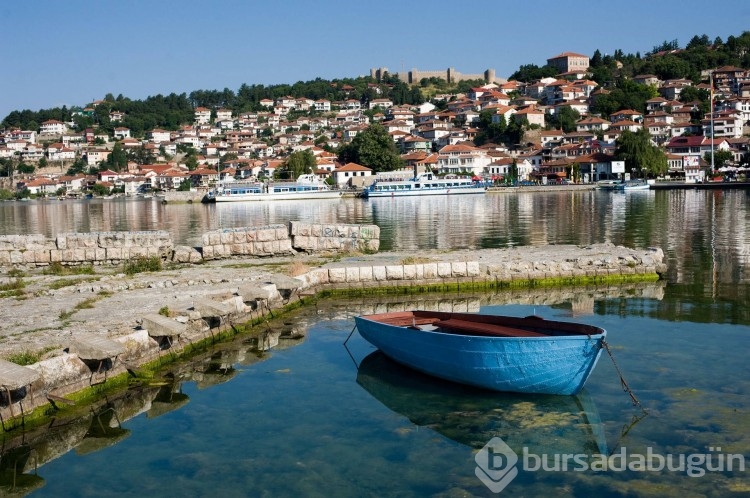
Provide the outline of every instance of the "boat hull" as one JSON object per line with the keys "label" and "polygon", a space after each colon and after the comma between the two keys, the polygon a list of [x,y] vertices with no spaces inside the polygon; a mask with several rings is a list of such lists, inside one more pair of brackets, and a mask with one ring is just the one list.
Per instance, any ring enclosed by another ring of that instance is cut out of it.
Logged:
{"label": "boat hull", "polygon": [[298,192],[266,193],[226,195],[214,195],[212,199],[216,202],[241,202],[254,201],[259,202],[266,201],[289,200],[331,199],[337,199],[341,197],[341,192],[337,191],[320,191],[318,192]]}
{"label": "boat hull", "polygon": [[367,198],[394,197],[421,196],[448,195],[481,194],[483,194],[487,191],[485,187],[461,187],[459,188],[439,188],[415,190],[391,191],[372,191],[366,190],[364,194]]}
{"label": "boat hull", "polygon": [[377,180],[363,191],[363,195],[367,198],[446,195],[481,194],[486,193],[486,186],[468,177],[449,177],[439,178],[431,173],[417,175],[415,169],[415,175],[412,179],[400,180],[386,179]]}
{"label": "boat hull", "polygon": [[[497,391],[546,394],[571,395],[580,392],[599,359],[606,331],[598,328],[599,334],[534,337],[490,337],[420,330],[415,328],[384,324],[367,316],[355,317],[357,328],[361,336],[396,362],[430,375],[451,381]],[[561,322],[542,321],[551,326]]]}

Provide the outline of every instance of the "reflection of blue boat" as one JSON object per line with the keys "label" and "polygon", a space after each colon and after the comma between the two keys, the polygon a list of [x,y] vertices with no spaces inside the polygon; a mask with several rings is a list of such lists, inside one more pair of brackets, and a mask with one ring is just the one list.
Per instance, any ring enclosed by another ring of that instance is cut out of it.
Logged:
{"label": "reflection of blue boat", "polygon": [[498,391],[570,395],[578,393],[593,370],[600,355],[606,333],[605,329],[583,324],[545,320],[538,317],[523,318],[480,314],[421,311],[408,311],[354,317],[361,336],[395,361],[425,373],[451,381]]}
{"label": "reflection of blue boat", "polygon": [[607,454],[606,436],[595,403],[585,390],[574,396],[535,395],[511,393],[498,393],[445,382],[402,366],[386,357],[381,351],[375,351],[362,360],[357,371],[357,383],[389,409],[406,417],[417,426],[429,428],[458,443],[478,449],[493,437],[500,437],[517,452],[524,446],[534,453]]}

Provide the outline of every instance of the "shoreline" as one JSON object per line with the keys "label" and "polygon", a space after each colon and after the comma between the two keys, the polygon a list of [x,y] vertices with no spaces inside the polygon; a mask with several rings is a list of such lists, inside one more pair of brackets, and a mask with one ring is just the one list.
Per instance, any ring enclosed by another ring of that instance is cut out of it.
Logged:
{"label": "shoreline", "polygon": [[91,389],[128,382],[128,371],[160,363],[167,356],[182,356],[206,341],[233,337],[237,324],[263,322],[267,315],[274,316],[322,296],[377,295],[384,293],[425,293],[436,291],[486,292],[490,290],[557,287],[656,281],[666,270],[663,251],[655,248],[639,250],[606,244],[587,246],[550,246],[484,250],[422,251],[417,259],[406,251],[369,254],[299,254],[292,256],[265,258],[232,258],[136,274],[130,277],[106,267],[96,267],[102,274],[66,276],[46,275],[40,271],[21,278],[28,281],[22,299],[3,297],[0,313],[0,334],[4,360],[42,353],[37,361],[1,375],[5,386],[20,392],[22,386],[31,386],[25,399],[0,407],[0,414],[5,421],[48,407],[52,400],[87,396]]}

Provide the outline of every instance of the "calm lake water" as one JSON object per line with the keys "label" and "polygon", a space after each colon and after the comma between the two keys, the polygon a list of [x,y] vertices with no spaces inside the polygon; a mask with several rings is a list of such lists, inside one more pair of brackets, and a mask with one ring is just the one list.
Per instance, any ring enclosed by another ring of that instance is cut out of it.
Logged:
{"label": "calm lake water", "polygon": [[[679,457],[706,455],[716,469],[727,453],[750,457],[750,385],[746,354],[750,330],[747,264],[750,197],[743,191],[676,191],[627,193],[561,192],[474,196],[470,198],[319,201],[313,204],[162,205],[151,201],[36,202],[0,204],[0,233],[55,233],[65,231],[168,229],[179,244],[198,244],[201,233],[214,228],[286,222],[290,220],[379,224],[383,249],[502,247],[522,245],[612,243],[637,247],[662,246],[668,257],[669,271],[666,282],[623,286],[447,295],[395,296],[318,302],[270,325],[262,338],[247,337],[217,347],[191,363],[172,367],[160,384],[110,398],[75,420],[55,420],[49,433],[13,434],[3,442],[4,454],[0,459],[0,494],[46,496],[496,496],[475,475],[477,451],[494,436],[503,438],[516,453],[547,454],[551,466],[555,455],[637,454]],[[574,320],[604,327],[620,370],[649,414],[645,418],[623,391],[613,363],[603,355],[583,394],[575,397],[527,396],[480,392],[420,376],[388,362],[355,334],[343,348],[358,313],[415,307],[429,307]],[[692,477],[685,471],[534,471],[521,469],[504,492],[533,496],[750,496],[750,470],[741,471],[736,467]]]}

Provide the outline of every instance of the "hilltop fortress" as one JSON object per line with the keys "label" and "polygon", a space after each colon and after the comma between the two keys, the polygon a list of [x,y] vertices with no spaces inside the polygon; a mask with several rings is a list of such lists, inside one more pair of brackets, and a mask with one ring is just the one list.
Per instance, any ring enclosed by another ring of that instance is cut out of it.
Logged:
{"label": "hilltop fortress", "polygon": [[[465,80],[472,80],[481,79],[488,83],[505,83],[508,79],[497,78],[494,69],[488,69],[480,74],[463,74],[452,68],[440,71],[433,71],[419,70],[415,68],[405,73],[397,73],[398,78],[405,83],[410,84],[418,84],[423,78],[438,78],[443,79],[450,83],[454,83]],[[370,76],[379,81],[387,74],[390,74],[388,68],[380,67],[382,68],[371,68],[370,72]]]}

